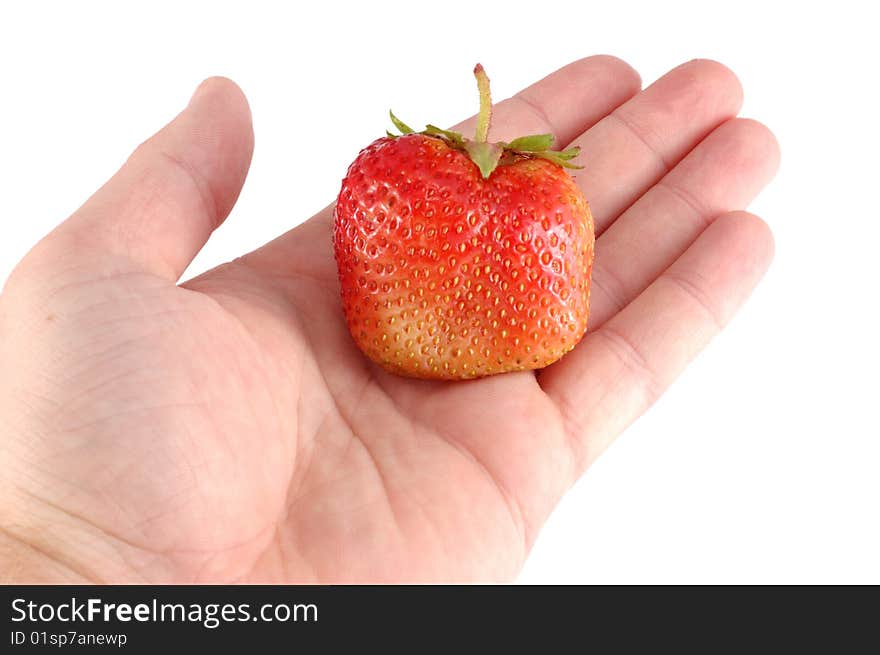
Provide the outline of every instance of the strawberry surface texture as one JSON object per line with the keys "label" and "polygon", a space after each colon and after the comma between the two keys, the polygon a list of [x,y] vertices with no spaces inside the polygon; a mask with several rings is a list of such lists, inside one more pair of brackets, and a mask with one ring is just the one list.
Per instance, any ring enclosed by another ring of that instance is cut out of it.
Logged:
{"label": "strawberry surface texture", "polygon": [[486,174],[454,134],[437,130],[438,134],[411,133],[380,138],[361,151],[345,175],[334,211],[334,245],[345,317],[353,339],[366,356],[390,372],[412,377],[452,380],[546,367],[576,346],[586,331],[595,234],[588,203],[568,172],[553,160],[499,146],[496,165]]}

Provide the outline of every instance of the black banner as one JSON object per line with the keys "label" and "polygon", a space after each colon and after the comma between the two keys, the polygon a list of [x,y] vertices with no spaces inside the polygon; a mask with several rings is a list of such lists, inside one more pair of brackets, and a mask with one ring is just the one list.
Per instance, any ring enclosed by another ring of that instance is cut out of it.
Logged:
{"label": "black banner", "polygon": [[[876,588],[736,587],[528,587],[524,586],[278,587],[151,587],[18,587],[1,587],[6,627],[0,652],[13,653],[47,649],[63,652],[73,649],[155,652],[161,648],[176,652],[242,649],[275,644],[293,653],[305,645],[332,653],[355,644],[394,651],[419,652],[443,646],[470,653],[479,644],[496,649],[533,643],[541,653],[601,646],[603,652],[653,652],[661,647],[698,646],[709,652],[732,645],[760,652],[771,648],[789,652],[793,644],[804,643],[838,652],[876,652],[878,596]],[[847,644],[858,648],[843,651]]]}

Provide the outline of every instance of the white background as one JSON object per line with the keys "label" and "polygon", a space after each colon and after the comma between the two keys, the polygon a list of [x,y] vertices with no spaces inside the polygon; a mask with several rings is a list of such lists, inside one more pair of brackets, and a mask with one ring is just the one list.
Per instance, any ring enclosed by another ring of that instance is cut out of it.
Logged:
{"label": "white background", "polygon": [[0,281],[37,239],[72,211],[118,167],[132,149],[180,109],[200,80],[215,73],[234,78],[252,102],[257,144],[251,173],[237,207],[189,270],[193,274],[259,245],[302,221],[333,199],[350,158],[385,129],[388,106],[411,123],[451,124],[473,111],[475,99],[469,71],[477,60],[487,67],[499,100],[571,60],[595,53],[614,53],[638,68],[646,85],[677,64],[695,57],[714,57],[736,70],[745,88],[744,115],[762,120],[778,134],[783,154],[780,176],[750,207],[774,226],[778,256],[767,278],[741,313],[654,409],[635,424],[586,475],[553,514],[519,580],[523,582],[689,583],[880,582],[880,428],[878,424],[878,249],[880,245],[877,66],[880,61],[875,22],[865,13],[872,3],[579,2],[296,3],[32,2],[0,8]]}

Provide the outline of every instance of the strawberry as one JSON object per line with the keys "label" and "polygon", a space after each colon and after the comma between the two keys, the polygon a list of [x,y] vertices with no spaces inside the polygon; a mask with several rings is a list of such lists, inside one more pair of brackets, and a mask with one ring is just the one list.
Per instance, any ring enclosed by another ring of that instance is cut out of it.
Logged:
{"label": "strawberry", "polygon": [[587,202],[566,169],[579,150],[552,151],[553,135],[532,135],[501,144],[487,142],[491,111],[488,78],[479,64],[475,69],[480,95],[480,112],[474,140],[430,125],[418,134],[391,114],[392,121],[402,134],[379,138],[360,152],[344,178],[334,211],[334,245],[346,321],[356,343],[369,358],[393,373],[420,378],[461,379],[548,366],[573,348],[586,332],[594,238],[592,219]]}

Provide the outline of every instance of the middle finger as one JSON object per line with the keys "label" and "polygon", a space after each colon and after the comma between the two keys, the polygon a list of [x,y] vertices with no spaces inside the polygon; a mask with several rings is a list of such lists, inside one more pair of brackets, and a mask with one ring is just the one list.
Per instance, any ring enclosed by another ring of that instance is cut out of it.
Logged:
{"label": "middle finger", "polygon": [[677,67],[609,114],[572,143],[581,147],[582,154],[578,161],[586,167],[576,178],[590,204],[598,236],[633,202],[664,175],[711,131],[737,113],[742,103],[742,91],[738,81],[731,71],[719,63],[708,60],[694,60]]}

